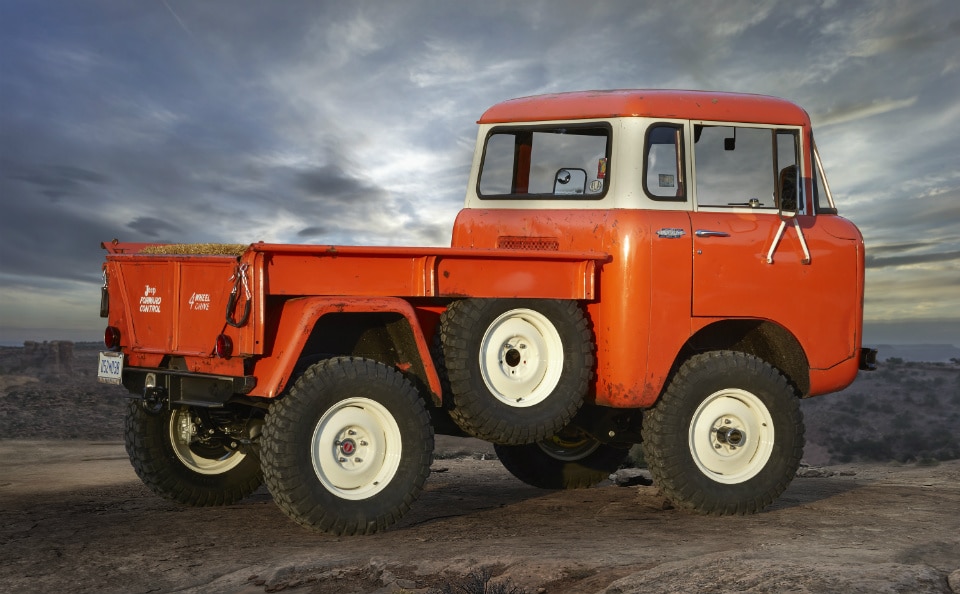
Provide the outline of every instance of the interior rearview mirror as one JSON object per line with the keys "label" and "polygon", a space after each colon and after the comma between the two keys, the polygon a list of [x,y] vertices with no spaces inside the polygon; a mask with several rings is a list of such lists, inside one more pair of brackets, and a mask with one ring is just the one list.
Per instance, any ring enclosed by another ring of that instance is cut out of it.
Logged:
{"label": "interior rearview mirror", "polygon": [[560,195],[585,194],[587,175],[585,170],[580,168],[561,168],[556,172],[553,194]]}
{"label": "interior rearview mirror", "polygon": [[724,151],[734,151],[736,147],[736,129],[734,126],[733,131],[733,136],[729,138],[724,138]]}

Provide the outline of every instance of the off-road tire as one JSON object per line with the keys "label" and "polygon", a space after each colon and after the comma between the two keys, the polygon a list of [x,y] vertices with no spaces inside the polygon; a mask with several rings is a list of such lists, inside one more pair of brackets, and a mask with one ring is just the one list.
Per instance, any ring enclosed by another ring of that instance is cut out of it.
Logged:
{"label": "off-road tire", "polygon": [[452,303],[441,317],[440,330],[443,363],[451,394],[444,402],[452,419],[468,434],[497,444],[510,445],[529,444],[550,438],[567,425],[580,408],[593,376],[594,360],[593,336],[582,308],[574,301],[535,299],[465,299]]}
{"label": "off-road tire", "polygon": [[695,356],[681,366],[658,403],[644,416],[642,448],[655,484],[677,508],[710,515],[744,515],[758,512],[772,503],[787,487],[795,475],[803,453],[804,427],[797,391],[779,371],[755,356],[734,351],[718,351]]}
{"label": "off-road tire", "polygon": [[190,413],[190,409],[185,407],[153,413],[146,411],[140,401],[131,401],[128,405],[125,420],[125,446],[133,468],[144,484],[156,494],[168,500],[191,506],[215,506],[232,504],[250,495],[262,484],[260,461],[254,449],[249,449],[244,452],[221,446],[188,445],[175,440],[175,427],[178,415]]}
{"label": "off-road tire", "polygon": [[372,360],[338,357],[316,363],[306,370],[286,395],[272,405],[266,419],[262,440],[262,462],[265,481],[277,505],[298,524],[317,531],[337,535],[369,534],[383,530],[398,521],[420,495],[432,462],[434,434],[423,400],[411,382],[397,370]]}
{"label": "off-road tire", "polygon": [[579,489],[591,487],[605,480],[623,465],[629,454],[629,449],[614,447],[584,435],[579,437],[552,438],[532,444],[516,445],[495,444],[494,449],[502,465],[515,477],[527,484],[542,489]]}

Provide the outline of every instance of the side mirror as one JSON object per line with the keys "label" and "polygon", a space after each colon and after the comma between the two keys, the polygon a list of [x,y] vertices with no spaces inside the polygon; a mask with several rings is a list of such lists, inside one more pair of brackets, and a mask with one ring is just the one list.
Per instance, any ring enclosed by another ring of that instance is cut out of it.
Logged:
{"label": "side mirror", "polygon": [[779,199],[778,204],[779,212],[781,219],[793,219],[798,215],[800,202],[800,188],[796,165],[789,165],[781,170],[779,174],[778,185]]}

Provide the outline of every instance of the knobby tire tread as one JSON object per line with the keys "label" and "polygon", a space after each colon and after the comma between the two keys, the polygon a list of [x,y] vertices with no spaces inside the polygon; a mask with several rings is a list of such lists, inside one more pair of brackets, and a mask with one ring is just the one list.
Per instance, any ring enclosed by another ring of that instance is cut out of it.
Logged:
{"label": "knobby tire tread", "polygon": [[186,467],[175,455],[169,442],[169,410],[156,414],[147,412],[138,400],[133,400],[128,403],[124,426],[125,449],[136,473],[141,480],[151,491],[165,499],[193,507],[221,506],[236,503],[253,493],[263,482],[258,458],[252,449],[238,466],[219,475],[202,475]]}
{"label": "knobby tire tread", "polygon": [[[677,508],[705,515],[744,515],[756,513],[771,505],[789,485],[796,473],[803,454],[804,426],[797,391],[779,371],[755,356],[735,351],[716,351],[695,356],[681,366],[658,403],[644,416],[642,448],[655,483],[661,491]],[[759,475],[739,484],[728,485],[714,482],[701,472],[692,459],[687,441],[690,417],[705,394],[697,394],[697,384],[713,374],[737,375],[749,382],[754,382],[772,394],[771,402],[765,403],[774,420],[776,445],[769,461]]]}
{"label": "knobby tire tread", "polygon": [[[533,299],[463,299],[450,304],[442,316],[439,332],[441,352],[436,359],[442,364],[441,378],[445,392],[445,407],[453,421],[467,434],[496,444],[509,445],[523,445],[549,438],[568,425],[580,408],[592,380],[595,362],[593,333],[581,307],[577,301]],[[488,325],[500,314],[515,308],[525,308],[535,310],[544,315],[563,333],[569,334],[569,344],[565,344],[564,372],[556,389],[545,401],[526,409],[513,409],[499,402],[486,387],[475,362],[479,355],[479,344]]]}
{"label": "knobby tire tread", "polygon": [[[420,495],[432,462],[434,435],[423,400],[413,385],[399,371],[368,359],[338,357],[316,363],[305,371],[286,395],[272,404],[263,431],[261,454],[265,481],[278,507],[295,522],[309,529],[335,535],[369,534],[384,530],[398,521]],[[372,380],[387,398],[395,397],[393,416],[404,415],[407,419],[397,419],[401,429],[406,468],[398,471],[384,490],[366,500],[344,500],[326,490],[318,480],[311,463],[304,464],[304,450],[311,446],[301,441],[304,435],[312,434],[315,424],[327,409],[350,395],[340,393],[359,382]],[[401,473],[410,477],[404,482]],[[412,451],[413,457],[406,457]]]}

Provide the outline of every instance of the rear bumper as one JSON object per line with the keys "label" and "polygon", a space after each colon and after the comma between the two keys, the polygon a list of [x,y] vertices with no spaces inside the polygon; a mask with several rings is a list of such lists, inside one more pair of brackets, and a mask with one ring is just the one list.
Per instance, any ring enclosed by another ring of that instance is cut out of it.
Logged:
{"label": "rear bumper", "polygon": [[[252,376],[227,376],[195,373],[187,371],[155,368],[128,367],[123,370],[123,385],[133,394],[147,395],[147,388],[154,394],[163,394],[169,401],[170,405],[186,405],[212,407],[220,407],[235,395],[248,394],[256,386],[256,378]],[[152,386],[147,385],[148,374],[150,377]]]}

